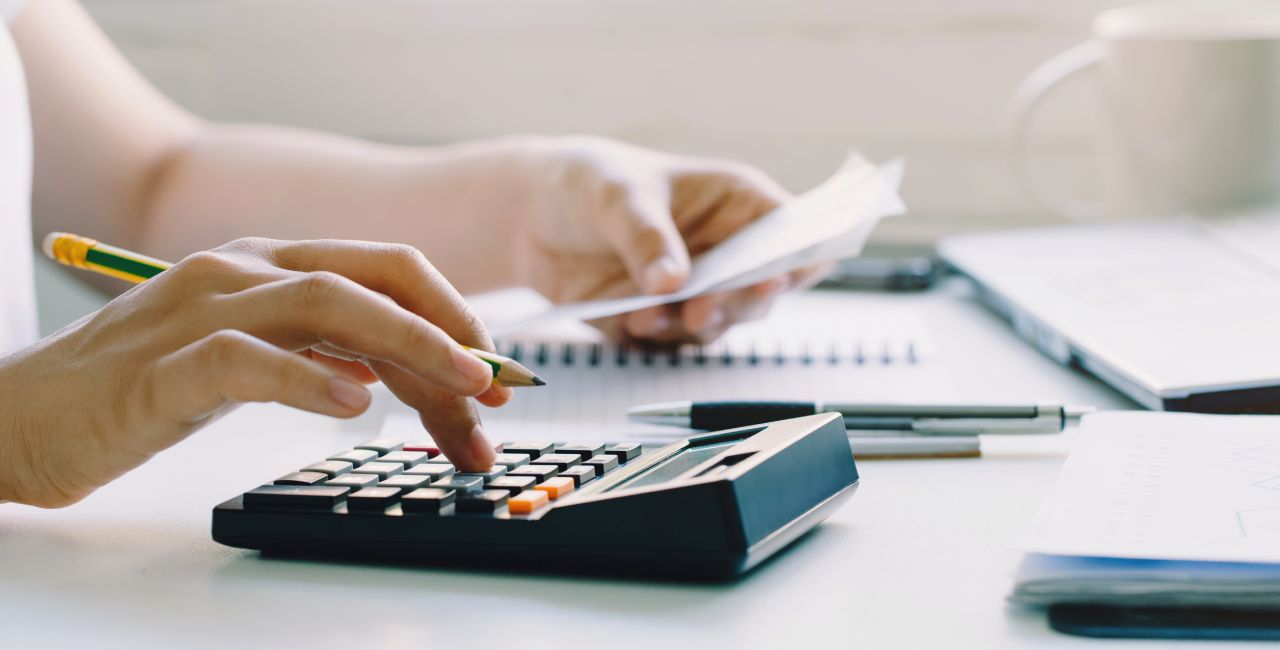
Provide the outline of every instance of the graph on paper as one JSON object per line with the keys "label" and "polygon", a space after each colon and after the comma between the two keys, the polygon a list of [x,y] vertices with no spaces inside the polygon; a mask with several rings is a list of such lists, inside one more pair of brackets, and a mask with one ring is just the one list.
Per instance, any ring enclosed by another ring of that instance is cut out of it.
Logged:
{"label": "graph on paper", "polygon": [[1022,545],[1035,552],[1062,555],[1240,562],[1280,562],[1280,417],[1222,416],[1158,413],[1110,413],[1088,417],[1046,508]]}

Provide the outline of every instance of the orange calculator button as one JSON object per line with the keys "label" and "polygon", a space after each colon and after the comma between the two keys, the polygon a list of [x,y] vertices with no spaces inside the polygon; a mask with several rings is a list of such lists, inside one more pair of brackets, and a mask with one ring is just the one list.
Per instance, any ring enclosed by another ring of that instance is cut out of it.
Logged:
{"label": "orange calculator button", "polygon": [[515,514],[527,514],[547,504],[549,500],[547,492],[536,490],[527,490],[515,496],[510,497],[507,504],[509,512]]}
{"label": "orange calculator button", "polygon": [[534,487],[534,490],[545,492],[550,499],[554,500],[566,495],[574,490],[574,483],[572,478],[568,477],[557,477],[549,479]]}

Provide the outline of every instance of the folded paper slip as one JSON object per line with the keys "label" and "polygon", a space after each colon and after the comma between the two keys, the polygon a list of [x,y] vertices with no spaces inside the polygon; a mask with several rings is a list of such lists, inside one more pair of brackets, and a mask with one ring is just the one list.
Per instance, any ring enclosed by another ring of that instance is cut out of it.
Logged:
{"label": "folded paper slip", "polygon": [[857,154],[851,154],[836,174],[819,186],[797,197],[739,231],[714,248],[693,260],[690,276],[683,288],[671,294],[637,296],[563,305],[511,322],[489,322],[489,329],[497,336],[516,334],[559,319],[591,320],[684,300],[703,294],[745,287],[799,268],[856,255],[881,219],[904,212],[905,208],[898,194],[903,168],[901,161],[894,161],[878,167]]}

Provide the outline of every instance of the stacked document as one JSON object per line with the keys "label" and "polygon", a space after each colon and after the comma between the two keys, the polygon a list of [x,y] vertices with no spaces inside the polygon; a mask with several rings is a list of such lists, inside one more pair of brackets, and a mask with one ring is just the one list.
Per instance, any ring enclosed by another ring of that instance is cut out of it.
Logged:
{"label": "stacked document", "polygon": [[1106,413],[1085,417],[1076,445],[1057,484],[1021,545],[1029,552],[1019,570],[1011,601],[1032,605],[1075,603],[1115,605],[1280,608],[1280,416],[1223,416],[1153,413]]}

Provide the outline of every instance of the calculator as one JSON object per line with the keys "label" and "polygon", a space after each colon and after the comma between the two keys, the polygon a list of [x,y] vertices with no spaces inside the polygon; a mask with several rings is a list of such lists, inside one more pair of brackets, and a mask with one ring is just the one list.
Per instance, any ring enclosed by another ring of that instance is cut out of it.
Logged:
{"label": "calculator", "polygon": [[860,480],[840,415],[821,414],[688,437],[660,447],[629,443],[528,441],[503,444],[492,469],[482,473],[459,473],[432,444],[377,439],[336,453],[215,506],[211,531],[215,542],[270,554],[368,561],[701,580],[729,579],[749,571],[822,521],[854,493]]}

